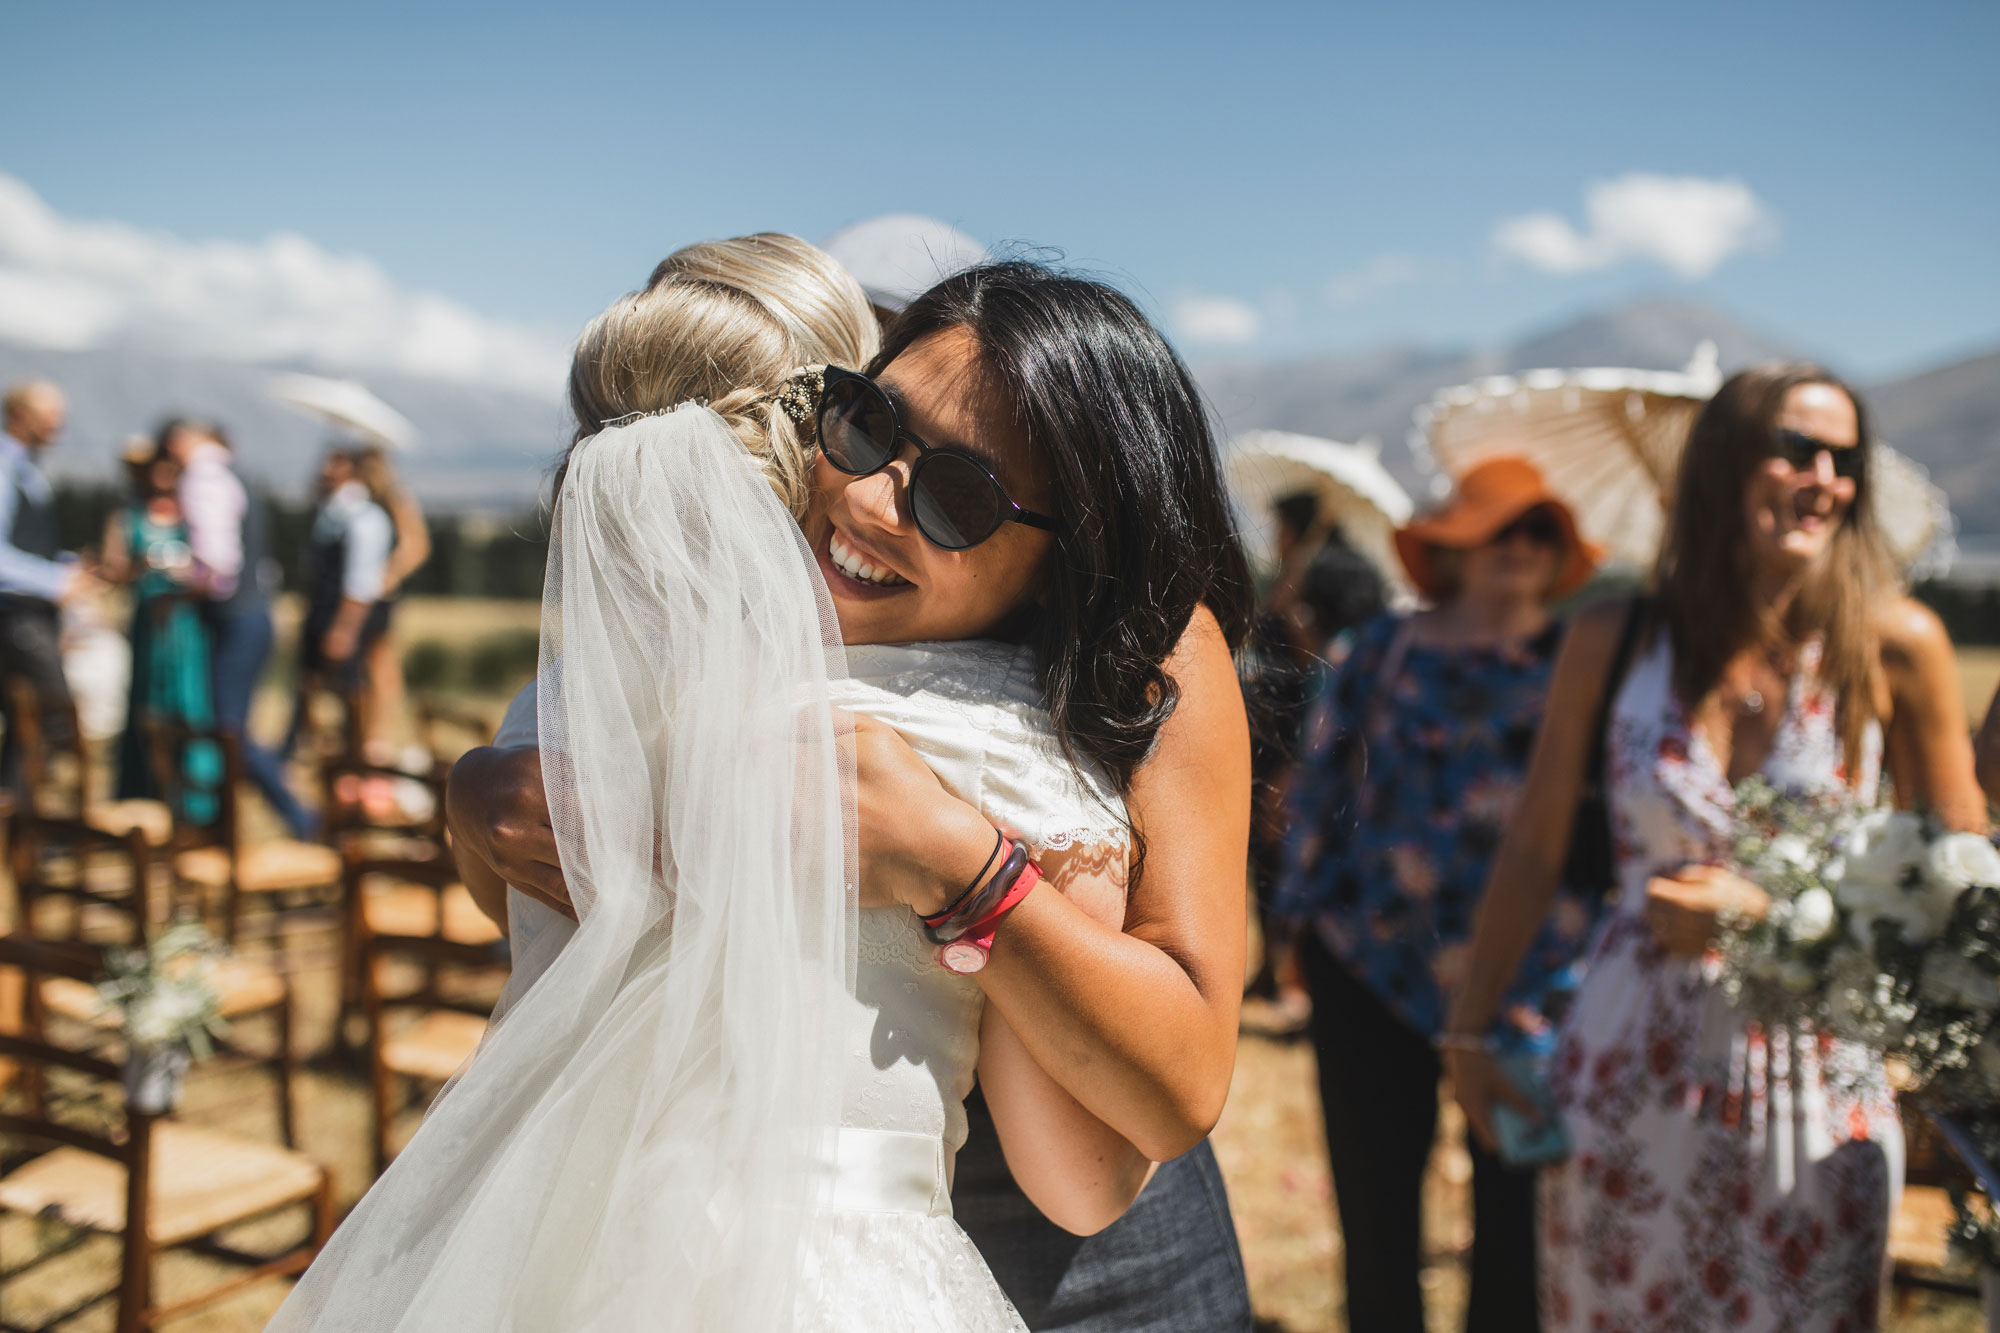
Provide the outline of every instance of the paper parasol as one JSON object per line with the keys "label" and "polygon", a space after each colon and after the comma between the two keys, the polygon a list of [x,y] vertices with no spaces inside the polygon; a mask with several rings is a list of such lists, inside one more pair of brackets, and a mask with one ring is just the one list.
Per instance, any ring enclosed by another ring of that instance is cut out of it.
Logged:
{"label": "paper parasol", "polygon": [[275,377],[271,387],[276,400],[324,420],[336,428],[362,436],[370,442],[397,451],[409,450],[418,437],[416,426],[358,382],[304,374],[284,374]]}
{"label": "paper parasol", "polygon": [[[1583,535],[1607,548],[1609,559],[1633,568],[1650,570],[1664,535],[1665,511],[1690,426],[1722,381],[1713,344],[1704,342],[1683,372],[1655,372],[1618,368],[1531,371],[1515,376],[1496,376],[1442,391],[1417,414],[1418,433],[1411,438],[1420,460],[1444,485],[1484,458],[1511,454],[1532,460],[1573,511]],[[1878,441],[1873,468],[1875,513],[1895,559],[1914,574],[1927,573],[1949,560],[1951,521],[1946,498],[1919,466]]]}
{"label": "paper parasol", "polygon": [[1258,430],[1236,435],[1224,453],[1226,482],[1245,522],[1244,535],[1253,559],[1267,565],[1275,562],[1275,503],[1291,495],[1307,491],[1319,497],[1321,515],[1338,525],[1349,544],[1371,561],[1397,591],[1406,591],[1409,583],[1395,554],[1391,533],[1410,518],[1414,510],[1410,497],[1380,462],[1378,449],[1371,443],[1353,444],[1276,431]]}

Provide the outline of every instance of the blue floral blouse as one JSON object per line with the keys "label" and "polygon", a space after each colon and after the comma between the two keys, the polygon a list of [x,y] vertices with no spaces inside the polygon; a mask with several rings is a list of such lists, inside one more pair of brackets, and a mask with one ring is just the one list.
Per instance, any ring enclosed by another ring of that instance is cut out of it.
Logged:
{"label": "blue floral blouse", "polygon": [[[1401,622],[1391,614],[1358,629],[1308,715],[1290,798],[1290,825],[1277,894],[1280,910],[1313,917],[1327,949],[1396,1014],[1428,1037],[1440,1030],[1449,993],[1462,979],[1473,923],[1494,853],[1519,798],[1562,632],[1560,624],[1525,642],[1488,648],[1442,649],[1410,643],[1396,680],[1378,691],[1376,678]],[[1565,888],[1518,972],[1506,1009],[1506,1020],[1523,1033],[1542,1030],[1542,1000],[1579,959],[1592,924],[1593,910]],[[1352,792],[1352,743],[1339,743],[1344,729],[1359,727],[1365,747],[1365,775]]]}

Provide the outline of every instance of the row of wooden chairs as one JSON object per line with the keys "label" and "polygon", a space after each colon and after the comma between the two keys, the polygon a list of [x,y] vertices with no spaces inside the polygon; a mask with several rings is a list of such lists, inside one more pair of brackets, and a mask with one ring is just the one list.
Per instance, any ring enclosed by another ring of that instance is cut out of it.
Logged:
{"label": "row of wooden chairs", "polygon": [[[339,930],[340,1032],[362,1022],[376,1171],[385,1168],[413,1093],[444,1083],[475,1050],[505,967],[501,935],[457,881],[443,831],[442,767],[426,775],[437,796],[419,818],[384,819],[351,796],[363,782],[411,781],[404,769],[334,754],[321,764],[329,844],[244,840],[237,800],[242,768],[231,738],[182,726],[154,725],[151,754],[164,799],[157,803],[92,803],[30,735],[24,752],[37,758],[21,807],[12,814],[7,860],[18,892],[16,933],[0,943],[0,973],[24,977],[21,1020],[0,1047],[0,1095],[9,1098],[0,1131],[53,1149],[29,1157],[0,1157],[0,1211],[23,1212],[123,1239],[118,1329],[145,1327],[231,1293],[245,1282],[303,1269],[324,1239],[332,1216],[325,1171],[295,1151],[293,996],[284,942],[287,926],[306,914]],[[209,920],[231,945],[264,942],[261,957],[233,950],[214,971],[231,1057],[263,1063],[274,1077],[283,1147],[241,1140],[170,1117],[125,1114],[122,1128],[79,1137],[54,1120],[44,1066],[106,1082],[121,1068],[116,1023],[96,1000],[104,944],[141,944],[169,921],[193,915]],[[242,1279],[168,1307],[157,1302],[150,1273],[157,1254],[183,1245],[243,1264]],[[276,1255],[242,1255],[212,1233],[302,1202],[313,1222],[299,1249]],[[175,816],[191,806],[181,785],[199,745],[222,762],[223,780],[203,787],[211,807],[202,821]],[[185,1198],[207,1180],[233,1201],[193,1207]],[[45,1254],[0,1272],[0,1286],[46,1261]],[[271,1037],[251,1048],[237,1038],[268,1019]],[[72,1036],[65,1049],[48,1037],[56,1028]],[[131,1215],[150,1219],[143,1229],[123,1225]],[[10,1092],[5,1066],[21,1066]]]}

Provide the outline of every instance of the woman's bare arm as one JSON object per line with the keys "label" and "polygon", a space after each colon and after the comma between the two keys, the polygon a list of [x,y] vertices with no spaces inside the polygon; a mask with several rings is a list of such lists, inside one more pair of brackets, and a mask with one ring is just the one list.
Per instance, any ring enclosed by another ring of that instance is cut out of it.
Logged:
{"label": "woman's bare arm", "polygon": [[1567,857],[1587,773],[1591,734],[1618,637],[1631,604],[1622,602],[1594,607],[1580,614],[1565,638],[1551,675],[1547,706],[1531,756],[1525,788],[1495,856],[1476,917],[1465,978],[1452,1006],[1448,1030],[1469,1034],[1484,1033],[1496,1017],[1521,960],[1551,910]]}
{"label": "woman's bare arm", "polygon": [[1011,914],[996,939],[989,965],[978,975],[988,998],[1050,1076],[1155,1162],[1169,1159],[1195,1146],[1219,1118],[1233,1071],[1246,939],[1245,887],[1250,797],[1248,728],[1233,662],[1214,616],[1201,609],[1166,666],[1181,690],[1179,706],[1134,780],[1128,808],[1147,845],[1147,861],[1126,908],[1123,931],[1099,923],[1060,894],[1032,894]]}
{"label": "woman's bare arm", "polygon": [[1900,803],[1932,810],[1949,828],[1983,832],[1987,827],[1985,795],[1980,791],[1954,652],[1943,624],[1932,610],[1909,598],[1901,598],[1886,610],[1879,628],[1883,666],[1892,703],[1886,737],[1886,759]]}
{"label": "woman's bare arm", "polygon": [[[1150,1177],[1155,1165],[1126,1139],[1083,1106],[1045,1071],[996,1006],[988,1005],[981,1024],[979,1078],[1010,1172],[1030,1200],[1053,1222],[1077,1235],[1093,1234],[1123,1215]],[[1108,864],[1084,849],[1045,854],[1040,860],[1048,887],[1060,892],[1100,926],[1118,930],[1126,908],[1124,864]]]}

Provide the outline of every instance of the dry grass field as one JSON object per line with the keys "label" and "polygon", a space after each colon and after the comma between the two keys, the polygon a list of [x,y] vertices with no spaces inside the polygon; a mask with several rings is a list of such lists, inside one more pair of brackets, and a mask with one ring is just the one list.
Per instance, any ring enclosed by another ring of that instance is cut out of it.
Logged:
{"label": "dry grass field", "polygon": [[[1341,1249],[1318,1115],[1312,1051],[1307,1043],[1246,1036],[1240,1051],[1231,1099],[1213,1138],[1230,1189],[1262,1333],[1312,1333],[1344,1329],[1339,1272]],[[1428,1214],[1424,1281],[1433,1331],[1459,1328],[1466,1284],[1463,1254],[1469,1238],[1468,1173],[1456,1112],[1447,1105],[1425,1192]],[[340,1207],[350,1206],[367,1185],[368,1104],[364,1088],[352,1065],[326,1054],[301,1074],[301,1145],[334,1170]],[[0,1325],[34,1326],[47,1316],[112,1281],[117,1253],[111,1241],[94,1239],[0,1293]],[[399,634],[405,646],[428,639],[464,651],[492,635],[534,628],[539,610],[533,604],[411,600],[399,612]],[[276,1118],[265,1082],[244,1072],[209,1066],[191,1078],[186,1114],[207,1124],[274,1140]],[[300,1034],[312,1048],[327,1050],[332,1034],[332,938],[296,938],[292,950],[310,965],[300,979]],[[283,1283],[264,1283],[217,1307],[165,1326],[170,1332],[247,1333],[260,1328],[283,1296]],[[1975,1305],[1965,1298],[1918,1293],[1891,1310],[1886,1326],[1901,1333],[1966,1333],[1981,1326]],[[10,1217],[0,1224],[0,1270],[10,1269],[61,1235],[59,1227]],[[1968,711],[1980,714],[2000,678],[2000,649],[1967,651],[1962,662]],[[161,1283],[169,1299],[211,1279],[217,1271],[209,1259],[179,1256],[162,1265]],[[289,703],[276,685],[259,702],[259,728],[275,731]],[[63,1327],[83,1333],[111,1328],[109,1305],[98,1305]],[[496,718],[509,690],[497,690],[470,702]],[[288,1219],[247,1240],[279,1235],[297,1224]]]}

